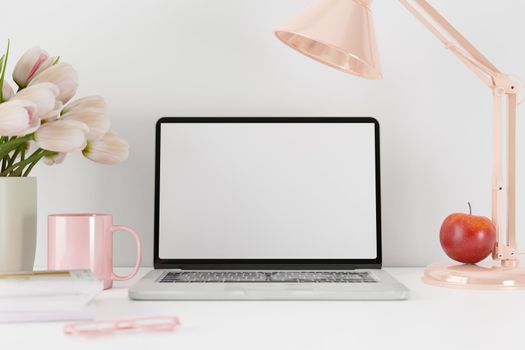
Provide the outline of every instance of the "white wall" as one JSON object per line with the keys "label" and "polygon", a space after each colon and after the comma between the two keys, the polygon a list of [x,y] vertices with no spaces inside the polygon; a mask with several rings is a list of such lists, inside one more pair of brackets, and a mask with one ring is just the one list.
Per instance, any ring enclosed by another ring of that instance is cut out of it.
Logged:
{"label": "white wall", "polygon": [[[421,265],[446,258],[439,247],[438,233],[441,220],[452,211],[464,211],[471,200],[475,213],[490,215],[490,150],[491,96],[489,91],[406,12],[397,1],[375,0],[374,11],[385,79],[379,82],[363,80],[320,65],[297,54],[273,38],[272,30],[288,17],[303,8],[309,0],[197,0],[113,1],[19,0],[3,2],[1,7],[0,40],[12,39],[12,57],[18,57],[29,47],[37,44],[75,66],[81,76],[79,95],[100,94],[108,100],[114,129],[130,141],[132,147],[130,159],[121,165],[109,167],[92,163],[79,156],[70,156],[62,166],[51,168],[41,165],[35,173],[39,179],[39,228],[37,266],[44,266],[46,259],[46,217],[49,213],[79,211],[103,211],[113,213],[117,223],[131,225],[140,231],[145,247],[144,264],[150,265],[152,261],[154,123],[159,116],[212,115],[374,115],[382,125],[382,166],[384,241],[385,265]],[[434,4],[502,70],[525,75],[525,47],[523,43],[525,2],[518,0],[440,0]],[[115,248],[117,265],[130,265],[134,258],[131,238],[119,237]],[[524,228],[523,181],[518,181],[518,231]],[[518,152],[518,177],[523,180],[524,153]],[[520,151],[525,130],[520,119],[518,134]]]}

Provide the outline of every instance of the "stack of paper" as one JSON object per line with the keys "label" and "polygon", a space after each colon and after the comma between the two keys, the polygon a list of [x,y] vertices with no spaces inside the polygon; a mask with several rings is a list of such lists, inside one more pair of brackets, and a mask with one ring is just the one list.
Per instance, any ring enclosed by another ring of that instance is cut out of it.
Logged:
{"label": "stack of paper", "polygon": [[0,274],[0,322],[16,322],[56,320],[90,319],[94,317],[93,310],[89,305],[98,293],[103,290],[103,282],[95,277],[90,270],[80,270],[78,271],[59,271]]}

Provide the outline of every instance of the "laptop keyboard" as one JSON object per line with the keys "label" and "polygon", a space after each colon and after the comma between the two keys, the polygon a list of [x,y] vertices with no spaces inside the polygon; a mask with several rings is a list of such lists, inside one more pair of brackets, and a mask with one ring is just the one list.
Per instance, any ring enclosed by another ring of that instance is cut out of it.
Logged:
{"label": "laptop keyboard", "polygon": [[324,271],[318,272],[288,272],[284,271],[266,272],[240,271],[231,272],[223,271],[183,271],[179,272],[168,272],[163,275],[159,281],[161,283],[241,283],[245,282],[254,283],[260,282],[269,283],[363,283],[375,283],[378,281],[368,272],[357,272],[353,271],[333,272],[328,272]]}

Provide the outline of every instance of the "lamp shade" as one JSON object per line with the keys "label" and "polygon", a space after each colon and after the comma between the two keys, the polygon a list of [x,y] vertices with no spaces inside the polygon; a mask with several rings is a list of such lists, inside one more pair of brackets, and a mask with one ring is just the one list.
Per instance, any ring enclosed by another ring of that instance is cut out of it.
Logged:
{"label": "lamp shade", "polygon": [[317,0],[309,7],[291,19],[275,31],[277,38],[287,45],[307,56],[337,69],[368,79],[381,79],[382,75],[371,11],[371,0]]}

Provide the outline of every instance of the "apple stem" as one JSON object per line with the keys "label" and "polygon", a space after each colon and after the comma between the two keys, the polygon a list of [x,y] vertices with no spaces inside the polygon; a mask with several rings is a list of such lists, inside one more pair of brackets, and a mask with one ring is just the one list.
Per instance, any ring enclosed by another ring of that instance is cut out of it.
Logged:
{"label": "apple stem", "polygon": [[468,202],[469,211],[469,215],[472,215],[472,211],[471,204],[472,203]]}

